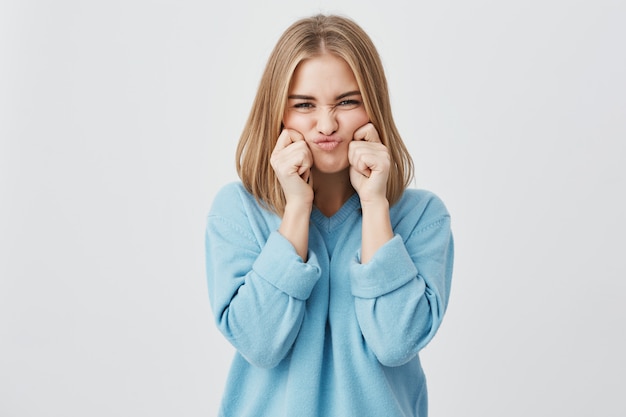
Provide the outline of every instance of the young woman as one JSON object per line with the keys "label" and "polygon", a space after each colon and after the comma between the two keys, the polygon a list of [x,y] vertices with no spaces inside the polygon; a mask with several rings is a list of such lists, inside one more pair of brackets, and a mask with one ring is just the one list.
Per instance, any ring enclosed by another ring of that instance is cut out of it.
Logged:
{"label": "young woman", "polygon": [[283,33],[270,57],[237,151],[237,167],[241,182],[226,185],[215,198],[208,218],[206,240],[206,264],[211,305],[220,331],[236,349],[219,416],[234,417],[427,416],[426,384],[418,353],[436,333],[447,307],[452,273],[453,247],[449,214],[441,201],[430,192],[407,188],[412,178],[412,161],[393,121],[385,77],[380,59],[369,37],[356,23],[343,17],[319,15],[297,21]]}

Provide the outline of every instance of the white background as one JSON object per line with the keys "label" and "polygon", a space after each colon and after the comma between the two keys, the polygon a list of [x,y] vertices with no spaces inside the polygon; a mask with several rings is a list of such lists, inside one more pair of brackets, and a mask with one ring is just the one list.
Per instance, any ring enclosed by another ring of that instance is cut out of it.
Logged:
{"label": "white background", "polygon": [[234,2],[218,5],[208,1],[175,0],[77,1],[1,1],[0,7],[0,416],[215,416],[232,352],[213,324],[204,275],[203,232],[206,212],[218,187],[235,178],[234,150],[267,57],[280,33],[295,19],[321,11],[350,15],[370,33],[382,56],[390,84],[396,121],[417,163],[416,186],[439,193],[452,213],[458,255],[449,312],[438,335],[422,354],[429,382],[431,417],[582,416],[623,417],[626,338],[624,300],[626,222],[624,216],[626,113],[626,4],[622,1],[496,0],[435,2],[331,0],[308,3],[281,0]]}

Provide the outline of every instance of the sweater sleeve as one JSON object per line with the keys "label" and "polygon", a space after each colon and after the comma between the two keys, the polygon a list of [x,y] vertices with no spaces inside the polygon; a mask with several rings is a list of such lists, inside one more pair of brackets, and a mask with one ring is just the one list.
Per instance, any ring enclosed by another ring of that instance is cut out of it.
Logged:
{"label": "sweater sleeve", "polygon": [[399,366],[409,361],[431,340],[441,323],[448,301],[452,275],[453,253],[453,242],[450,226],[450,219],[441,203],[444,214],[415,229],[405,238],[397,234],[376,253],[369,263],[361,264],[358,258],[354,259],[350,268],[352,292],[355,298],[355,308],[359,325],[365,341],[381,363],[386,366]]}
{"label": "sweater sleeve", "polygon": [[272,231],[264,242],[259,240],[251,224],[250,213],[242,213],[240,202],[224,201],[218,197],[208,218],[205,238],[207,279],[211,305],[218,328],[243,357],[253,365],[268,368],[276,366],[287,354],[295,340],[304,317],[305,303],[320,276],[320,270],[315,256],[311,254],[307,263],[302,262],[292,245],[276,231]]}

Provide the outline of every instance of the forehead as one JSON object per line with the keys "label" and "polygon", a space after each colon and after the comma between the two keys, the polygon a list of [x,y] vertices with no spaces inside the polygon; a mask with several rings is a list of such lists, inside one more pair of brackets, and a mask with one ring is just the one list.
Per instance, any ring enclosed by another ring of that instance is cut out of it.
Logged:
{"label": "forehead", "polygon": [[294,93],[311,95],[313,96],[322,95],[326,93],[335,94],[353,90],[358,90],[358,84],[353,72],[347,62],[342,58],[336,55],[328,53],[324,53],[301,61],[296,68],[291,81],[289,90],[290,94]]}

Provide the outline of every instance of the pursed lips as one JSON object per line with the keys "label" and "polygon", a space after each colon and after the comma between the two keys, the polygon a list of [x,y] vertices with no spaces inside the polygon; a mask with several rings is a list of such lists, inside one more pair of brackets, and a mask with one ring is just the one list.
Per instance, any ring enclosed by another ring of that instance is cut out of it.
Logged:
{"label": "pursed lips", "polygon": [[314,139],[312,142],[316,144],[320,149],[327,151],[331,151],[335,149],[341,142],[341,140],[337,138],[333,137],[321,137]]}

